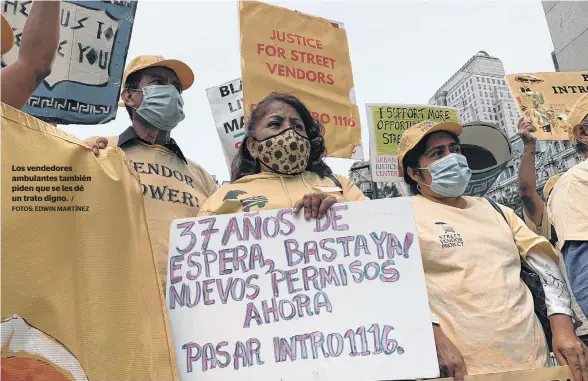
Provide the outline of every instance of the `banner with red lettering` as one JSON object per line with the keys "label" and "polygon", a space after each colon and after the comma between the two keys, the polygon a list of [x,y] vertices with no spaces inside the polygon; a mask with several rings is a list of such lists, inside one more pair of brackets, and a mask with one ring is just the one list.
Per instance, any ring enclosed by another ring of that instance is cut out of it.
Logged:
{"label": "banner with red lettering", "polygon": [[278,91],[295,94],[304,102],[315,118],[321,122],[325,128],[325,138],[328,157],[350,158],[361,142],[361,129],[358,108],[356,104],[353,78],[346,33],[341,24],[287,9],[253,1],[240,1],[240,22],[241,62],[246,119],[253,107],[271,92]]}
{"label": "banner with red lettering", "polygon": [[302,215],[296,217],[290,209],[273,210],[173,221],[170,235],[167,304],[180,380],[223,381],[230,379],[290,381],[311,380],[334,381],[371,380],[395,380],[438,377],[439,373],[418,239],[410,197],[335,204],[323,219],[306,221]]}

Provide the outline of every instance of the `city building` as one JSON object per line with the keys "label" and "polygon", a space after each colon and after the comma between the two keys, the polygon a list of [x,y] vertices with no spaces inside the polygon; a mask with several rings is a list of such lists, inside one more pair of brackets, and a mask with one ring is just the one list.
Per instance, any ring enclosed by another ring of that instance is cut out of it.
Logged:
{"label": "city building", "polygon": [[[499,126],[509,138],[512,152],[512,158],[485,196],[513,208],[522,216],[522,206],[518,193],[518,171],[523,150],[523,143],[518,135],[518,126],[519,114],[504,78],[505,73],[503,63],[498,59],[483,51],[479,51],[471,58],[448,80],[438,89],[433,97],[429,100],[429,104],[450,106],[458,108],[461,123],[482,122],[491,123]],[[541,196],[544,184],[551,176],[565,171],[583,159],[568,141],[542,141],[537,143],[536,165],[537,171],[537,189]],[[376,192],[372,192],[371,174],[368,162],[357,162],[350,168],[349,178],[370,198],[394,197],[400,195],[395,186],[388,192],[388,187],[395,184],[379,183]]]}
{"label": "city building", "polygon": [[[543,188],[547,180],[552,176],[566,171],[573,166],[583,161],[583,156],[580,155],[569,141],[539,141],[537,145],[535,161],[536,171],[537,191],[543,198]],[[505,169],[498,178],[488,192],[487,196],[498,202],[513,208],[520,215],[522,215],[522,205],[519,197],[517,184],[518,180],[518,171],[523,151],[523,143],[519,136],[514,136],[510,139],[510,143],[512,150],[512,158]]]}
{"label": "city building", "polygon": [[[515,102],[504,78],[505,73],[503,63],[497,58],[491,56],[484,51],[479,51],[446,82],[441,87],[428,102],[433,105],[443,105],[455,107],[459,110],[461,124],[480,121],[492,123],[500,126],[509,138],[512,151],[512,158],[503,172],[485,195],[516,210],[521,216],[522,210],[517,186],[518,170],[523,150],[523,143],[518,135],[518,125],[519,116]],[[537,144],[536,164],[537,172],[537,188],[542,196],[542,189],[546,181],[553,175],[564,171],[583,160],[568,141],[542,141]],[[544,8],[546,3],[560,3],[558,2],[544,2]]]}
{"label": "city building", "polygon": [[518,113],[516,106],[504,77],[505,73],[503,63],[497,58],[491,56],[484,51],[480,51],[472,57],[448,80],[438,89],[433,97],[429,100],[429,104],[454,107],[458,109],[461,123],[465,123],[479,121],[492,123],[500,126],[509,138],[517,134]]}
{"label": "city building", "polygon": [[543,8],[553,44],[554,48],[552,55],[555,70],[563,72],[588,70],[588,1],[542,1]]}

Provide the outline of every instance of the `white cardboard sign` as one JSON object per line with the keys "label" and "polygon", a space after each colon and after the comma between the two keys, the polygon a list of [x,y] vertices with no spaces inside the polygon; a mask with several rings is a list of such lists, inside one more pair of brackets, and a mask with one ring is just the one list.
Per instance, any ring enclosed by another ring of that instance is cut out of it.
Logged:
{"label": "white cardboard sign", "polygon": [[230,172],[232,160],[236,155],[245,134],[244,121],[242,81],[240,78],[228,82],[221,85],[209,88],[206,91],[209,102],[215,123],[227,164]]}
{"label": "white cardboard sign", "polygon": [[305,221],[303,215],[295,216],[291,209],[271,210],[173,221],[170,234],[167,304],[180,380],[217,381],[235,380],[294,381],[306,380],[337,381],[391,380],[439,377],[439,373],[420,251],[410,198],[396,198],[333,205],[324,219]]}

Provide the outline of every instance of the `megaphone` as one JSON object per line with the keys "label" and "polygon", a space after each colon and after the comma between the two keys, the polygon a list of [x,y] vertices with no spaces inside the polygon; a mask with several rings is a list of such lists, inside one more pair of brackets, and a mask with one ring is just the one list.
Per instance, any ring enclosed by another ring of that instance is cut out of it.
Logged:
{"label": "megaphone", "polygon": [[485,195],[505,168],[512,157],[512,151],[508,138],[499,126],[489,123],[479,122],[463,123],[463,131],[460,137],[461,148],[462,154],[466,157],[469,166],[472,171],[472,176],[464,195],[481,197]]}

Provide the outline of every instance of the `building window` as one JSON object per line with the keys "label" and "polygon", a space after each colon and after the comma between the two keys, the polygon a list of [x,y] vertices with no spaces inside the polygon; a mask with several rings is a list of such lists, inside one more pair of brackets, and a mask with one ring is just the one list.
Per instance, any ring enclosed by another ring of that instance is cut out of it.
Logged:
{"label": "building window", "polygon": [[478,88],[481,89],[481,84],[478,84]]}
{"label": "building window", "polygon": [[511,109],[511,105],[509,102],[507,105],[509,109]]}
{"label": "building window", "polygon": [[486,83],[485,82],[485,78],[483,77],[482,77],[482,82]]}
{"label": "building window", "polygon": [[496,108],[493,108],[493,112],[496,113],[497,112]]}
{"label": "building window", "polygon": [[495,80],[493,78],[492,80],[492,84],[495,84]]}

